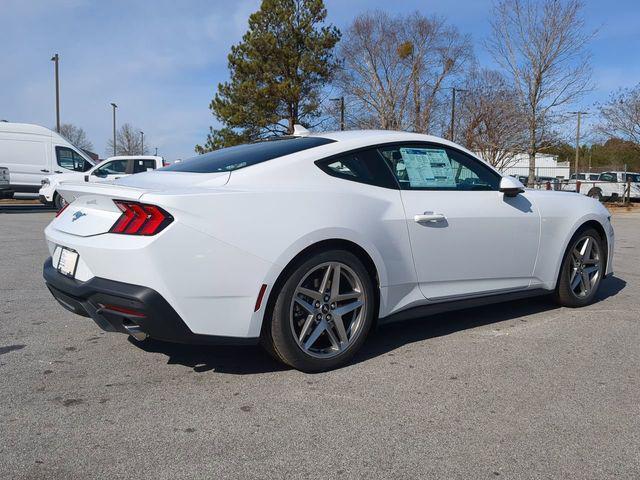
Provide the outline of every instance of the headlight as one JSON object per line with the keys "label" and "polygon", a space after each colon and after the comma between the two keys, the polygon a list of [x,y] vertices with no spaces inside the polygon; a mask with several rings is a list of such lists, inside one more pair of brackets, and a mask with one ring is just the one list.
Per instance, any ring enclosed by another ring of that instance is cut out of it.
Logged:
{"label": "headlight", "polygon": [[47,178],[45,178],[41,180],[41,185],[49,185],[50,183],[49,179]]}

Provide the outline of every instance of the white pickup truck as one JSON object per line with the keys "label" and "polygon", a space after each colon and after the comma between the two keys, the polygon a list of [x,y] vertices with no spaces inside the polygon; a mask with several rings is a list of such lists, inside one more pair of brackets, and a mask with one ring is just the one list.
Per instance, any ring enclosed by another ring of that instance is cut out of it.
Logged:
{"label": "white pickup truck", "polygon": [[160,168],[167,165],[162,157],[156,156],[115,156],[108,158],[85,172],[70,172],[48,176],[42,180],[42,185],[39,191],[39,198],[41,203],[48,205],[52,204],[58,209],[62,208],[65,203],[64,199],[56,191],[61,182],[109,182],[130,175]]}
{"label": "white pickup truck", "polygon": [[[587,179],[577,179],[580,183],[580,193],[599,200],[604,200],[620,198],[624,197],[627,185],[627,180],[630,180],[630,199],[635,200],[640,200],[640,174],[632,172],[612,171],[603,172],[598,176],[597,180]],[[576,180],[572,179],[569,183],[576,183]]]}

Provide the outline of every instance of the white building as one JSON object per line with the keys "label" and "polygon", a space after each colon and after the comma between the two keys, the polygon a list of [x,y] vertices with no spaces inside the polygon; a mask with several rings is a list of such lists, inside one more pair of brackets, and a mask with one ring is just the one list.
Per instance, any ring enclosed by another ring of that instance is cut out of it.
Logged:
{"label": "white building", "polygon": [[[536,177],[549,177],[563,179],[568,179],[570,175],[570,166],[569,162],[559,162],[556,155],[543,154],[537,153],[535,163]],[[502,173],[514,176],[529,176],[529,158],[527,153],[517,154],[508,167],[502,169]]]}

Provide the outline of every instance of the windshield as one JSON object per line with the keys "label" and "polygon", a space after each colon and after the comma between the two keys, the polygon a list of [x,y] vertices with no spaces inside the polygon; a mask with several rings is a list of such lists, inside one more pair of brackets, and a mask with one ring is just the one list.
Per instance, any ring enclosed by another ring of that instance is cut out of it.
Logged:
{"label": "windshield", "polygon": [[176,163],[164,168],[163,171],[175,171],[199,173],[229,172],[287,155],[335,142],[331,139],[316,137],[290,137],[287,138],[240,145],[217,150]]}

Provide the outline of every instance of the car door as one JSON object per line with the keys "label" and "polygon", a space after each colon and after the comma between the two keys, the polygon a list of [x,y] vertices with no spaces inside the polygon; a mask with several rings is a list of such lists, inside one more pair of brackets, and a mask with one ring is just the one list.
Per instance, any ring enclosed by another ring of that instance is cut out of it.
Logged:
{"label": "car door", "polygon": [[99,165],[89,174],[89,182],[111,182],[129,174],[131,169],[132,163],[129,159],[115,159],[113,160],[107,161]]}
{"label": "car door", "polygon": [[93,165],[73,149],[65,146],[55,146],[55,161],[53,173],[58,174],[72,172],[84,172],[93,167]]}
{"label": "car door", "polygon": [[418,281],[423,295],[431,301],[528,288],[530,284],[537,256],[540,233],[540,215],[532,201],[524,193],[510,198],[499,192],[500,176],[478,159],[455,149],[436,144],[407,144],[380,147],[380,151],[398,179]]}
{"label": "car door", "polygon": [[50,169],[47,148],[47,142],[44,137],[34,135],[30,136],[25,134],[8,132],[0,135],[0,165],[9,168],[11,177],[11,184],[16,191],[30,191],[37,192],[41,184],[41,179],[50,173]]}

